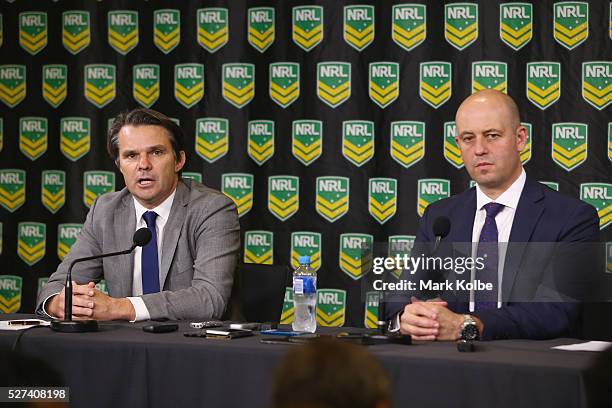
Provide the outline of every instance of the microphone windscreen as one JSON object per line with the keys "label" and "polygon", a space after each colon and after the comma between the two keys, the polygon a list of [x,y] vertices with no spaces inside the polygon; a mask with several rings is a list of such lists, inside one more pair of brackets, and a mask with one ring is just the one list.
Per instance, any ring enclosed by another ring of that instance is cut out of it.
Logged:
{"label": "microphone windscreen", "polygon": [[439,217],[434,220],[433,229],[434,236],[443,238],[447,236],[450,230],[451,223],[450,222],[449,218],[444,216],[440,216],[442,217]]}
{"label": "microphone windscreen", "polygon": [[140,247],[144,246],[148,244],[152,237],[151,231],[146,227],[144,227],[139,229],[134,233],[133,238],[133,242],[135,246],[140,246]]}

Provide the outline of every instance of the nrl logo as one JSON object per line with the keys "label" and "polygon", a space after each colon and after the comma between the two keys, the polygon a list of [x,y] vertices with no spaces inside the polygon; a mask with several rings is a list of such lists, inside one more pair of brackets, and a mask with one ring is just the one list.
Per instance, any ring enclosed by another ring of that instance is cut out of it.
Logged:
{"label": "nrl logo", "polygon": [[335,108],[347,100],[351,94],[351,67],[350,63],[338,62],[317,63],[317,96],[325,103],[332,108]]}
{"label": "nrl logo", "polygon": [[41,199],[43,204],[51,213],[55,214],[65,203],[65,178],[66,176],[64,171],[56,170],[46,170],[42,172],[42,184]]}
{"label": "nrl logo", "polygon": [[144,107],[149,108],[158,100],[160,93],[160,69],[159,65],[153,64],[141,64],[133,66],[133,98]]}
{"label": "nrl logo", "polygon": [[268,208],[271,213],[281,221],[285,221],[295,214],[299,208],[299,178],[294,176],[270,176],[268,179]]}
{"label": "nrl logo", "polygon": [[37,298],[39,296],[42,289],[47,283],[49,278],[48,277],[38,278],[37,294]]}
{"label": "nrl logo", "polygon": [[368,234],[340,234],[340,244],[339,263],[340,269],[350,277],[355,280],[359,279],[371,270],[372,264],[372,252],[373,236]]}
{"label": "nrl logo", "polygon": [[253,184],[254,178],[252,174],[236,173],[228,173],[222,175],[222,192],[231,199],[235,203],[239,217],[241,217],[251,210],[253,202]]}
{"label": "nrl logo", "polygon": [[375,31],[374,6],[368,5],[356,5],[352,6],[344,6],[344,40],[352,47],[358,51],[361,51],[371,44],[374,39]]}
{"label": "nrl logo", "polygon": [[594,61],[592,62],[584,62],[582,65],[582,95],[586,102],[598,110],[602,110],[612,103],[612,62],[601,61],[599,62]]}
{"label": "nrl logo", "polygon": [[454,3],[445,5],[445,38],[452,46],[459,50],[463,50],[474,42],[478,37],[478,4],[472,3]]}
{"label": "nrl logo", "polygon": [[90,118],[68,117],[60,119],[60,150],[64,156],[73,161],[76,161],[88,153],[90,149],[90,143],[91,139],[90,132]]}
{"label": "nrl logo", "polygon": [[10,169],[0,169],[0,205],[9,212],[14,212],[23,205],[25,201],[26,183],[26,174],[24,170]]}
{"label": "nrl logo", "polygon": [[26,96],[26,69],[25,65],[0,65],[0,100],[10,108],[12,108],[19,104]]}
{"label": "nrl logo", "polygon": [[344,121],[342,137],[343,140],[342,149],[343,156],[352,163],[359,167],[371,159],[374,154],[374,123],[370,121]]}
{"label": "nrl logo", "polygon": [[167,54],[173,50],[180,42],[180,10],[174,9],[163,9],[154,11],[154,44],[165,54]]}
{"label": "nrl logo", "polygon": [[460,169],[464,167],[464,163],[462,158],[460,149],[455,140],[457,134],[456,125],[454,121],[449,122],[444,122],[444,156],[446,160],[456,168]]}
{"label": "nrl logo", "polygon": [[20,125],[19,142],[20,151],[31,160],[36,160],[47,151],[48,130],[47,119],[40,117],[22,117],[19,122]]}
{"label": "nrl logo", "polygon": [[116,94],[116,68],[114,65],[98,64],[85,65],[85,98],[95,106],[101,108],[105,106],[115,98]]}
{"label": "nrl logo", "polygon": [[174,93],[175,97],[179,103],[188,109],[192,107],[202,99],[204,95],[204,64],[176,64],[174,72]]}
{"label": "nrl logo", "polygon": [[587,158],[588,153],[587,149],[588,139],[588,125],[579,123],[556,123],[552,125],[552,157],[554,162],[567,171],[571,171],[584,162]]}
{"label": "nrl logo", "polygon": [[266,120],[257,120],[248,122],[248,131],[247,133],[248,143],[247,154],[259,165],[261,165],[271,158],[274,153],[274,122]]}
{"label": "nrl logo", "polygon": [[369,182],[368,205],[370,214],[381,224],[383,224],[389,220],[396,213],[397,205],[397,180],[389,178],[371,178]]}
{"label": "nrl logo", "polygon": [[299,257],[306,255],[310,257],[311,267],[316,271],[320,270],[321,262],[321,234],[314,232],[293,232],[291,235],[291,248],[290,252],[291,266],[296,269],[299,265]]}
{"label": "nrl logo", "polygon": [[321,289],[317,291],[317,305],[316,314],[317,324],[322,327],[342,327],[345,322],[346,300],[346,291],[337,289]]}
{"label": "nrl logo", "polygon": [[588,26],[588,3],[584,2],[560,2],[554,4],[554,39],[569,50],[573,49],[584,42],[587,38],[589,33]]}
{"label": "nrl logo", "polygon": [[329,176],[325,177],[317,177],[316,182],[316,211],[329,222],[333,222],[345,215],[348,211],[349,207],[349,190],[350,182],[348,178],[344,177],[338,177]]}
{"label": "nrl logo", "polygon": [[391,145],[390,143],[391,156],[396,162],[406,168],[410,167],[419,161],[424,157],[425,147],[425,123],[416,121],[399,121],[391,123]]}
{"label": "nrl logo", "polygon": [[222,86],[223,88],[223,95],[224,99],[237,108],[241,108],[248,104],[253,99],[255,92],[255,66],[252,64],[230,63],[232,64],[222,64],[223,78]]}
{"label": "nrl logo", "polygon": [[300,65],[297,63],[272,63],[269,67],[269,92],[271,99],[283,108],[286,108],[292,104],[300,96]]}
{"label": "nrl logo", "polygon": [[500,37],[503,42],[515,51],[517,51],[527,44],[532,38],[533,24],[533,6],[529,3],[505,3],[500,5]]}
{"label": "nrl logo", "polygon": [[134,11],[112,11],[108,13],[108,40],[109,44],[114,50],[123,55],[125,55],[137,46],[139,41],[138,18],[138,12]]}
{"label": "nrl logo", "polygon": [[83,227],[83,224],[58,224],[57,249],[57,253],[60,260],[63,260],[70,250],[72,246],[76,241]]}
{"label": "nrl logo", "polygon": [[65,99],[67,95],[67,65],[44,65],[42,73],[43,80],[42,93],[43,97],[52,107],[57,108]]}
{"label": "nrl logo", "polygon": [[228,8],[204,8],[197,10],[197,20],[198,24],[197,31],[198,44],[208,51],[214,53],[228,42]]}
{"label": "nrl logo", "polygon": [[420,64],[420,78],[419,95],[425,102],[434,108],[437,109],[450,99],[452,92],[452,67],[450,63],[446,62],[426,62]]}
{"label": "nrl logo", "polygon": [[314,120],[297,120],[292,122],[292,152],[295,158],[299,160],[303,164],[307,166],[309,165],[321,156],[322,152],[323,125],[322,121]]}
{"label": "nrl logo", "polygon": [[559,183],[555,182],[543,181],[538,181],[542,184],[553,190],[558,191],[559,191]]}
{"label": "nrl logo", "polygon": [[290,287],[286,287],[280,320],[279,324],[289,324],[293,323],[294,315],[293,289]]}
{"label": "nrl logo", "polygon": [[441,199],[450,197],[450,181],[443,179],[418,179],[418,187],[417,210],[418,215],[422,217],[427,206]]}
{"label": "nrl logo", "polygon": [[525,127],[527,132],[527,137],[525,145],[523,149],[520,153],[520,158],[523,165],[527,163],[531,159],[532,151],[532,124],[523,122],[520,124]]}
{"label": "nrl logo", "polygon": [[561,82],[561,67],[560,63],[552,62],[532,62],[527,64],[527,99],[539,108],[545,110],[559,99],[561,92],[560,84]]}
{"label": "nrl logo", "polygon": [[[396,235],[388,237],[388,258],[394,258],[398,255],[402,257],[405,255],[410,256],[416,237],[411,235]],[[389,271],[398,279],[400,279],[404,269],[398,268]]]}
{"label": "nrl logo", "polygon": [[608,183],[584,183],[580,185],[580,199],[595,207],[598,213],[600,224],[600,230],[604,229],[612,223],[612,184]]}
{"label": "nrl logo", "polygon": [[271,7],[257,7],[248,9],[248,42],[257,50],[262,53],[275,41],[275,9]]}
{"label": "nrl logo", "polygon": [[480,62],[473,62],[472,67],[472,93],[474,93],[486,89],[493,89],[507,94],[507,64],[502,62],[490,61],[482,61]]}
{"label": "nrl logo", "polygon": [[182,178],[185,179],[191,179],[199,183],[202,183],[202,175],[201,173],[193,172],[183,172],[182,174]]}
{"label": "nrl logo", "polygon": [[378,327],[378,313],[380,294],[376,291],[366,292],[365,308],[364,315],[364,327],[373,329]]}
{"label": "nrl logo", "polygon": [[323,29],[324,25],[323,20],[323,8],[320,6],[301,6],[292,8],[292,37],[294,42],[305,51],[310,51],[322,41],[323,37]]}
{"label": "nrl logo", "polygon": [[22,277],[10,275],[0,276],[0,312],[7,314],[16,312],[21,308],[22,282]]}
{"label": "nrl logo", "polygon": [[89,12],[72,10],[73,11],[67,11],[62,14],[62,42],[64,46],[71,54],[75,55],[90,45],[90,16]]}
{"label": "nrl logo", "polygon": [[106,193],[115,191],[115,174],[107,171],[86,171],[83,175],[83,181],[84,185],[83,192],[83,198],[85,206],[88,208],[92,205],[96,198],[101,195]]}
{"label": "nrl logo", "polygon": [[229,125],[227,119],[219,118],[202,118],[196,120],[196,131],[195,148],[198,155],[208,162],[211,163],[226,155],[229,149]]}
{"label": "nrl logo", "polygon": [[46,249],[46,228],[45,224],[33,222],[22,222],[18,224],[18,255],[27,265],[31,266],[35,264],[44,257]]}
{"label": "nrl logo", "polygon": [[422,43],[426,37],[426,6],[417,4],[401,4],[392,6],[392,38],[394,42],[406,51],[410,51]]}
{"label": "nrl logo", "polygon": [[19,14],[19,43],[22,48],[32,55],[35,55],[43,49],[47,44],[47,13],[43,12],[25,12]]}
{"label": "nrl logo", "polygon": [[106,282],[104,279],[101,279],[95,286],[95,288],[99,290],[103,293],[108,295],[107,283]]}
{"label": "nrl logo", "polygon": [[269,265],[273,265],[273,233],[268,231],[247,231],[245,234],[244,259],[244,263]]}
{"label": "nrl logo", "polygon": [[369,66],[369,96],[377,105],[383,109],[396,100],[399,95],[399,64],[391,62],[382,62],[378,63],[371,63]]}

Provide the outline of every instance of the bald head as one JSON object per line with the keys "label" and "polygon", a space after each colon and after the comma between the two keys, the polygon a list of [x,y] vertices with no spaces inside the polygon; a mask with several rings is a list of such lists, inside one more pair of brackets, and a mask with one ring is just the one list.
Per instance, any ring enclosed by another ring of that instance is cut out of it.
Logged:
{"label": "bald head", "polygon": [[518,107],[512,98],[504,93],[496,90],[486,89],[473,94],[468,97],[462,102],[457,111],[456,117],[456,121],[459,121],[461,116],[469,114],[475,110],[482,110],[483,107],[496,107],[502,120],[507,120],[507,125],[514,129],[520,126],[520,116]]}

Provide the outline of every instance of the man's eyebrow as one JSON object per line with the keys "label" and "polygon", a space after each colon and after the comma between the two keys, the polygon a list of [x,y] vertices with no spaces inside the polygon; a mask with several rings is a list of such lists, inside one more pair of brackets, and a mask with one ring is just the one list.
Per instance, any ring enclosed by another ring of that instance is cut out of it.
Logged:
{"label": "man's eyebrow", "polygon": [[485,129],[484,133],[489,133],[493,132],[497,133],[501,133],[501,130],[495,128],[491,128],[486,130]]}
{"label": "man's eyebrow", "polygon": [[[157,145],[149,146],[142,150],[150,151],[148,152],[155,150],[167,150],[166,145],[165,147],[162,143]],[[128,149],[121,151],[121,154],[124,155],[135,153],[137,153],[137,150],[133,149]]]}
{"label": "man's eyebrow", "polygon": [[465,131],[461,132],[458,136],[458,137],[462,137],[468,135],[474,135],[474,132],[470,131]]}

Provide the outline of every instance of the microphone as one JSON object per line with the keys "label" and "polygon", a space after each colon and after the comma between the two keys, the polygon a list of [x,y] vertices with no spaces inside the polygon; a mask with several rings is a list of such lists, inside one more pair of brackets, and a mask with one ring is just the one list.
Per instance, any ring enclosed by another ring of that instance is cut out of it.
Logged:
{"label": "microphone", "polygon": [[53,320],[51,323],[51,328],[56,331],[69,333],[82,332],[97,331],[98,327],[97,321],[93,320],[82,320],[72,321],[72,297],[73,291],[71,275],[74,265],[81,262],[97,259],[121,255],[129,254],[138,246],[142,247],[149,243],[152,237],[152,233],[146,226],[137,230],[133,236],[133,243],[129,249],[122,251],[96,255],[74,259],[69,266],[65,287],[65,301],[64,320]]}
{"label": "microphone", "polygon": [[431,251],[432,256],[437,250],[441,242],[441,240],[447,236],[450,230],[451,224],[449,218],[445,216],[440,216],[435,219],[432,229],[435,237],[435,240],[432,252]]}

